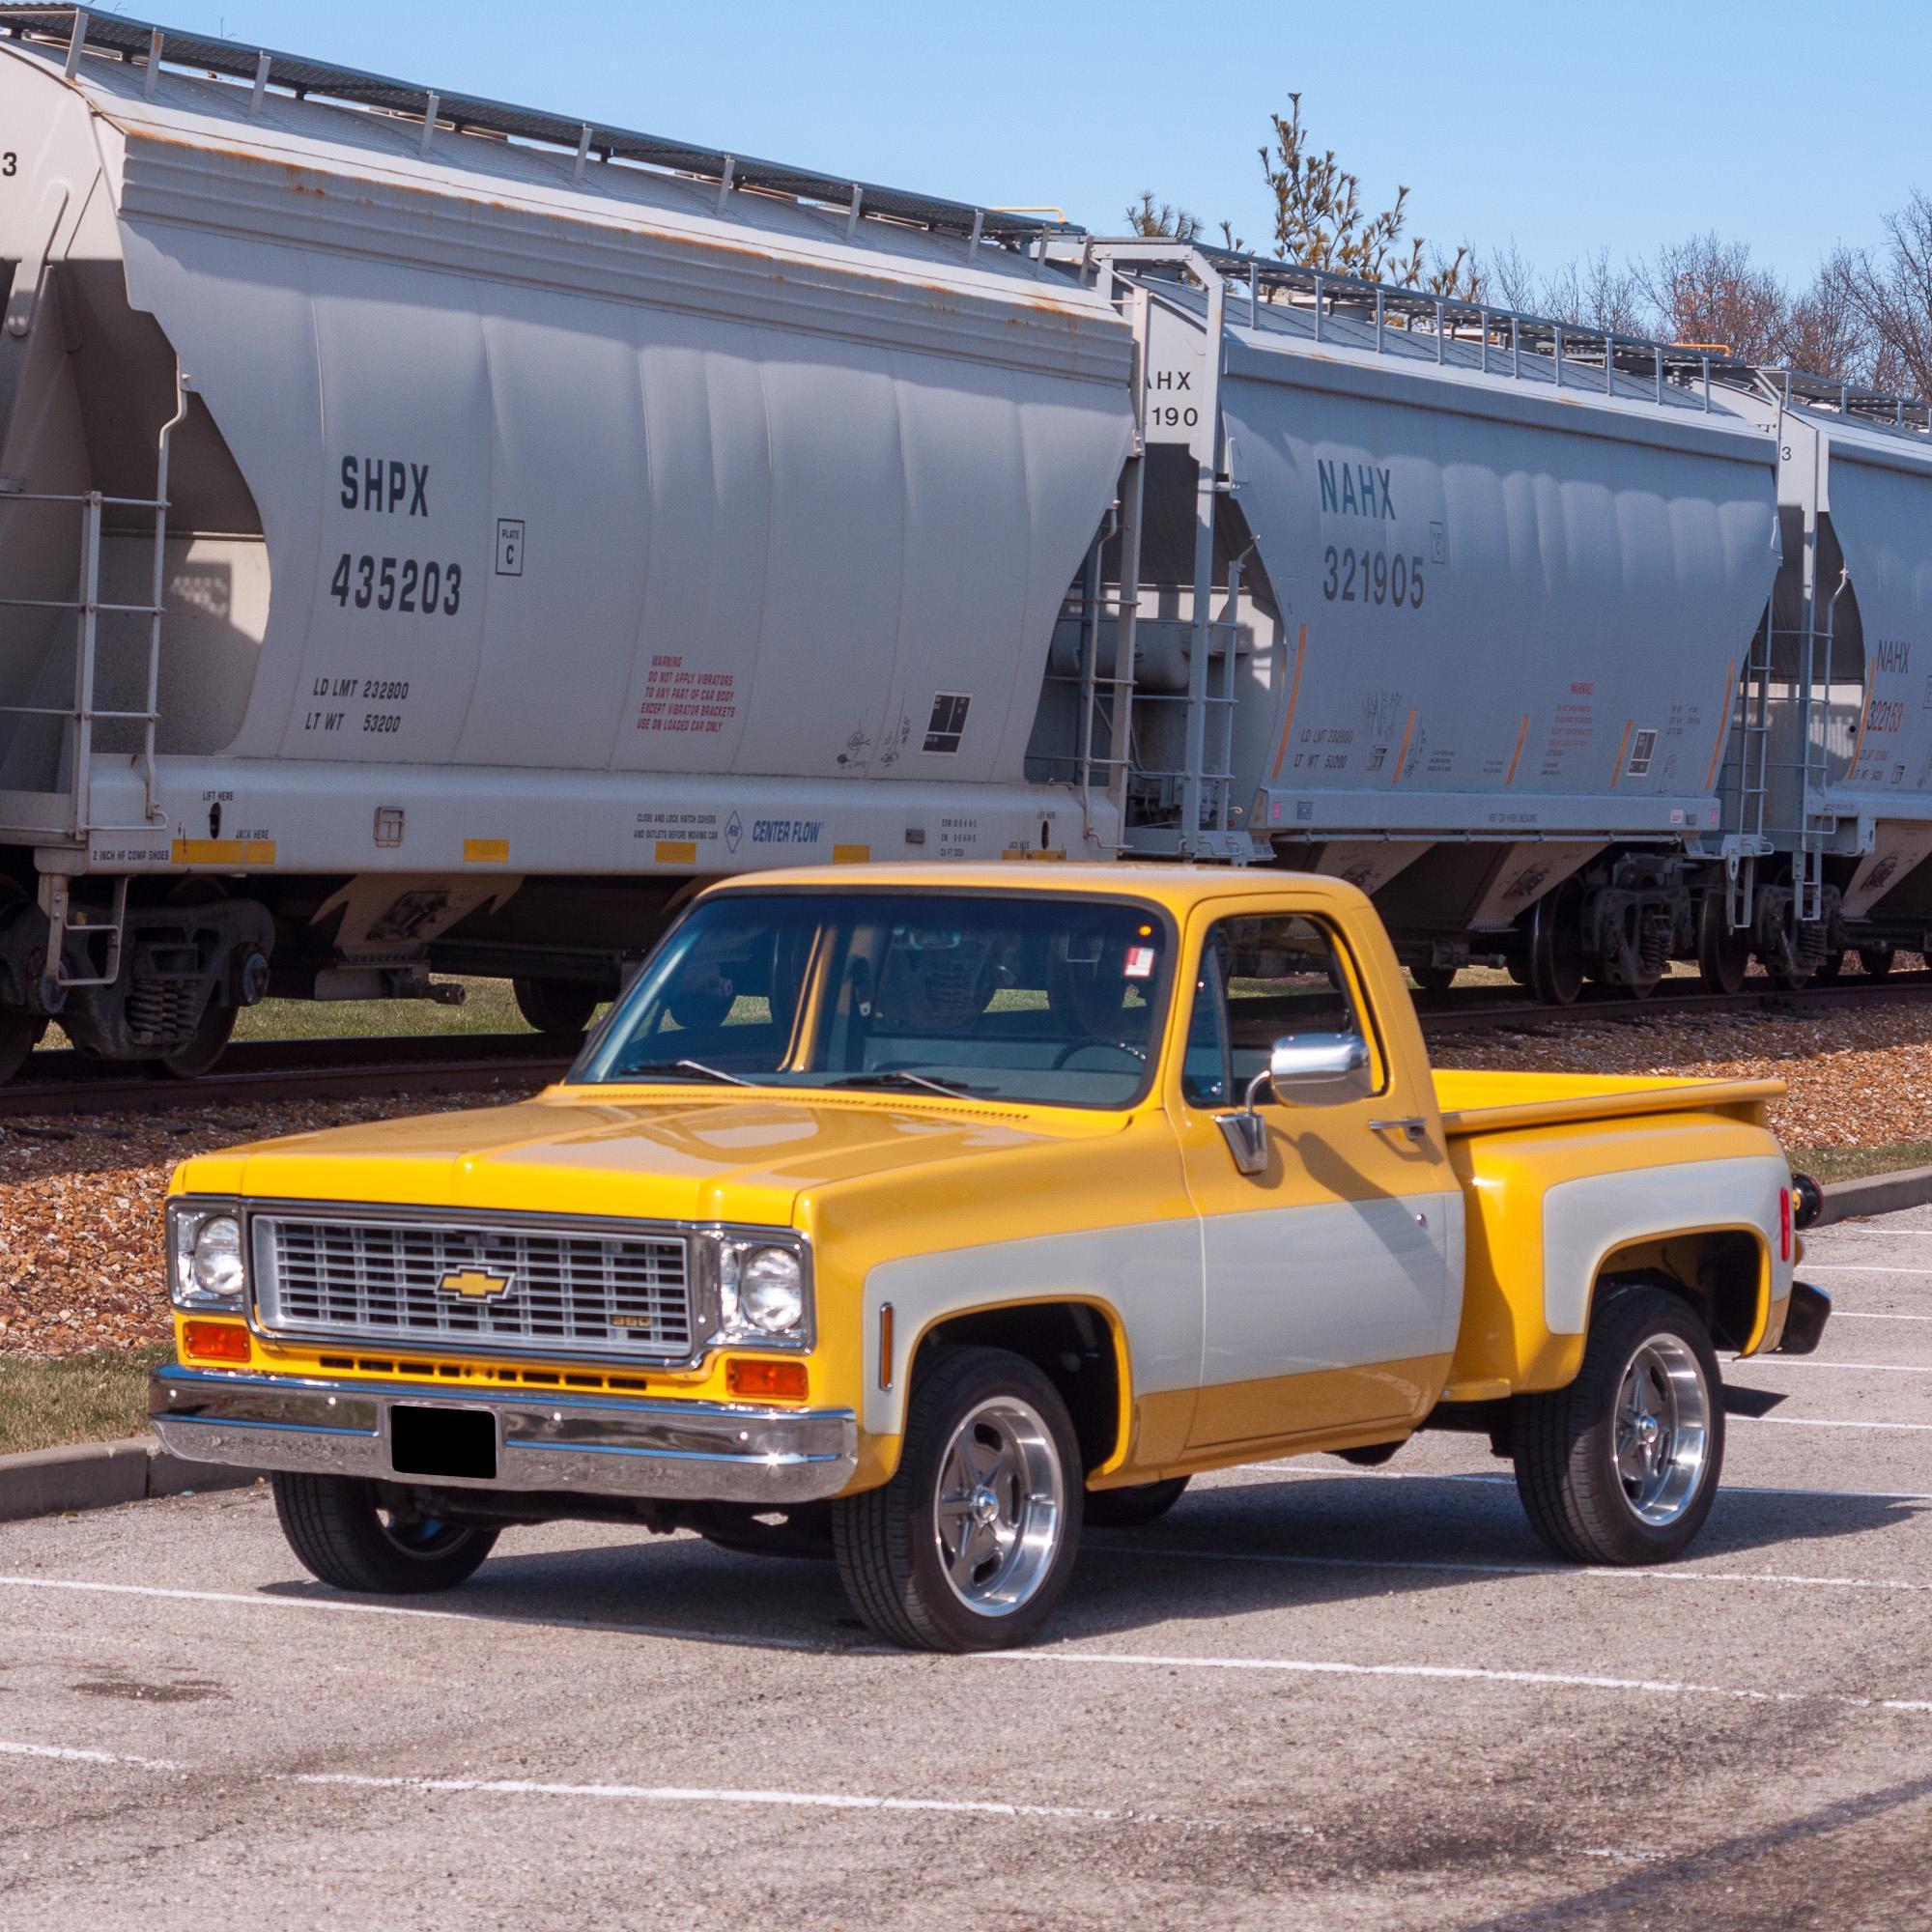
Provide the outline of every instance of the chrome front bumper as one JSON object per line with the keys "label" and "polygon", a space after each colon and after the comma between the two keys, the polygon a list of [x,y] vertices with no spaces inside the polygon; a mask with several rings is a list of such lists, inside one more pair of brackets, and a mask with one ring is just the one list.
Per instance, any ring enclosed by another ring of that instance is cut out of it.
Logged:
{"label": "chrome front bumper", "polygon": [[[833,1496],[848,1483],[857,1463],[857,1417],[846,1409],[790,1409],[696,1402],[613,1401],[562,1394],[477,1397],[434,1384],[336,1381],[163,1367],[150,1376],[150,1417],[166,1450],[185,1460],[250,1467],[506,1492],[565,1492],[638,1498],[794,1504]],[[390,1418],[398,1407],[482,1411],[494,1418],[496,1475],[462,1476],[395,1467]]]}

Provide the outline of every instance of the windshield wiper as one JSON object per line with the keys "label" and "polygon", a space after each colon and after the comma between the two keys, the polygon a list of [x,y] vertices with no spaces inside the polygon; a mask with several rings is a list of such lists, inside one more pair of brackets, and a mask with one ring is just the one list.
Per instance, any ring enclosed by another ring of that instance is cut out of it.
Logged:
{"label": "windshield wiper", "polygon": [[987,1091],[946,1081],[906,1069],[885,1069],[845,1076],[827,1083],[832,1088],[848,1088],[902,1086],[920,1089],[950,1096],[969,1095]]}
{"label": "windshield wiper", "polygon": [[621,1067],[618,1071],[620,1078],[666,1076],[679,1073],[696,1074],[723,1084],[744,1087],[754,1083],[693,1059],[686,1058],[670,1062],[644,1063]]}

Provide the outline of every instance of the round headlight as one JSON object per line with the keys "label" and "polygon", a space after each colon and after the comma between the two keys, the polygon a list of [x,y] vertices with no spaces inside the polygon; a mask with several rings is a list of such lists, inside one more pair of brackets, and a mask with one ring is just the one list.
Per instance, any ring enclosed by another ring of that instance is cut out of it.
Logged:
{"label": "round headlight", "polygon": [[242,1233],[238,1219],[224,1214],[208,1217],[195,1233],[191,1254],[191,1274],[193,1287],[205,1295],[228,1297],[241,1295],[244,1283]]}
{"label": "round headlight", "polygon": [[797,1256],[785,1249],[765,1246],[749,1252],[742,1260],[739,1272],[739,1297],[742,1313],[750,1323],[769,1333],[780,1333],[797,1327],[804,1315],[802,1269]]}

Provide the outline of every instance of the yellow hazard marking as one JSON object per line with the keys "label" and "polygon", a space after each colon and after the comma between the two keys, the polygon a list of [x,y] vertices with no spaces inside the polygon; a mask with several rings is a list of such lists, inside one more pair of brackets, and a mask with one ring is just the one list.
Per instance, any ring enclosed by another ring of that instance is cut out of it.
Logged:
{"label": "yellow hazard marking", "polygon": [[833,851],[833,863],[837,865],[865,864],[869,862],[871,854],[869,844],[835,844]]}
{"label": "yellow hazard marking", "polygon": [[1634,720],[1627,720],[1625,728],[1610,780],[1610,788],[1616,788],[1623,771],[1625,755],[1629,747],[1634,727]]}
{"label": "yellow hazard marking", "polygon": [[177,838],[173,841],[172,858],[174,864],[196,866],[272,866],[276,858],[276,843],[271,840],[196,840]]}
{"label": "yellow hazard marking", "polygon": [[1505,780],[1506,787],[1513,784],[1530,723],[1530,714],[1523,714]]}
{"label": "yellow hazard marking", "polygon": [[510,845],[508,839],[491,839],[466,838],[464,842],[464,863],[469,864],[507,864],[510,856]]}
{"label": "yellow hazard marking", "polygon": [[1001,856],[1004,861],[1014,862],[1060,862],[1065,860],[1065,855],[1063,849],[1037,850],[1014,847],[1004,850]]}
{"label": "yellow hazard marking", "polygon": [[1416,708],[1411,708],[1408,712],[1404,733],[1392,773],[1391,783],[1400,783],[1413,733],[1417,715]]}
{"label": "yellow hazard marking", "polygon": [[1718,775],[1719,762],[1728,740],[1736,693],[1735,680],[1737,667],[1734,656],[1727,663],[1724,692],[1716,742],[1707,775],[1705,790],[1712,789]]}
{"label": "yellow hazard marking", "polygon": [[1307,626],[1305,622],[1299,626],[1294,668],[1293,673],[1286,711],[1270,774],[1270,781],[1278,780],[1284,763],[1298,699],[1298,692],[1306,658]]}
{"label": "yellow hazard marking", "polygon": [[660,839],[655,844],[655,862],[664,865],[691,865],[696,862],[697,849],[695,841]]}

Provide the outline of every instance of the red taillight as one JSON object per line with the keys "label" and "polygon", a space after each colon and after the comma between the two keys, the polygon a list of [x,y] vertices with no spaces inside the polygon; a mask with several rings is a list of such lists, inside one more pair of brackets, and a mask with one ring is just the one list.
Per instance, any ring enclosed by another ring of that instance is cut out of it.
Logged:
{"label": "red taillight", "polygon": [[1787,1264],[1792,1260],[1793,1246],[1793,1198],[1790,1188],[1780,1189],[1779,1204],[1779,1260]]}

